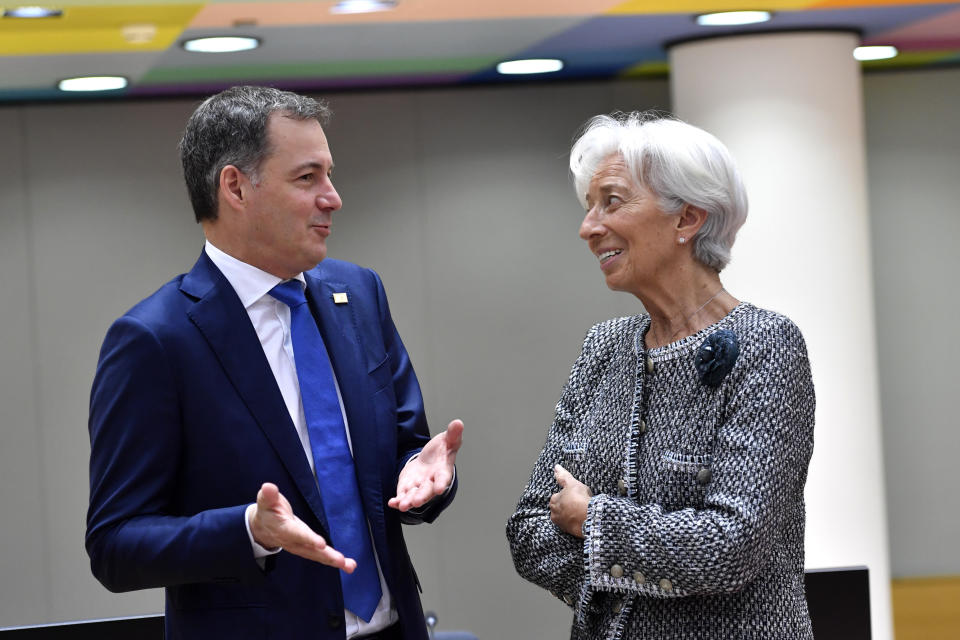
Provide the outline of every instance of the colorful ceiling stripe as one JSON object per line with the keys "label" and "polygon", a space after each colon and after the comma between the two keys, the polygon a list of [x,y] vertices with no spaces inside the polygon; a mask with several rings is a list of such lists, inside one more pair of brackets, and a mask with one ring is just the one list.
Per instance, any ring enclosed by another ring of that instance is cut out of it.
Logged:
{"label": "colorful ceiling stripe", "polygon": [[[543,78],[558,79],[647,76],[667,74],[667,45],[673,41],[717,34],[799,29],[852,29],[861,33],[864,44],[893,44],[902,52],[892,60],[863,63],[864,68],[919,68],[960,63],[960,2],[867,0],[769,0],[761,7],[774,12],[771,22],[746,27],[703,29],[692,18],[704,12],[744,8],[742,2],[731,0],[491,0],[481,3],[446,0],[399,0],[393,10],[366,14],[331,14],[334,0],[230,1],[185,2],[160,0],[138,5],[124,0],[60,0],[56,6],[64,11],[62,17],[41,19],[0,18],[0,101],[63,98],[55,89],[57,80],[76,75],[124,75],[132,85],[119,95],[194,94],[240,82],[270,82],[284,86],[318,89],[535,81],[531,78],[508,79],[495,72],[497,62],[518,57],[555,57],[563,60],[566,68]],[[229,54],[188,53],[180,46],[185,39],[212,35],[241,35],[257,37],[263,45],[259,49]]]}
{"label": "colorful ceiling stripe", "polygon": [[106,6],[85,6],[65,7],[62,17],[34,19],[0,19],[0,56],[17,55],[51,55],[164,50],[171,46],[203,6],[199,4],[165,4]]}

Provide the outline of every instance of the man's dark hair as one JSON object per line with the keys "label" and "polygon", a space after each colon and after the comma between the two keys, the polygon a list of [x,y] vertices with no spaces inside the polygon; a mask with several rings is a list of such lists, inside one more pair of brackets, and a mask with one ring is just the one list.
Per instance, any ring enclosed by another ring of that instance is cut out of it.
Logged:
{"label": "man's dark hair", "polygon": [[261,164],[271,151],[267,134],[268,119],[271,114],[278,113],[295,120],[317,120],[322,125],[326,124],[332,112],[324,102],[290,92],[268,87],[238,86],[226,90],[207,99],[197,108],[189,119],[179,147],[186,185],[197,222],[217,219],[217,196],[220,173],[225,166],[233,165],[255,182]]}

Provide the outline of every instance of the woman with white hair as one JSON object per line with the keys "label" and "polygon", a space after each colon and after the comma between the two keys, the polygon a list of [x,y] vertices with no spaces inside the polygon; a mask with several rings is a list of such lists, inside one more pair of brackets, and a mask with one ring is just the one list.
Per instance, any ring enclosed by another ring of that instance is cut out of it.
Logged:
{"label": "woman with white hair", "polygon": [[786,317],[737,300],[719,280],[738,230],[746,218],[747,200],[740,176],[726,148],[710,134],[680,121],[637,113],[593,117],[572,148],[570,162],[578,197],[587,211],[579,233],[597,259],[608,288],[636,295],[646,313],[602,322],[589,331],[563,391],[545,444],[507,530],[515,565],[521,576],[549,590],[575,611],[571,639],[811,639],[812,634],[804,592],[803,559],[804,517],[803,490],[813,443],[814,395],[804,341],[797,327]]}

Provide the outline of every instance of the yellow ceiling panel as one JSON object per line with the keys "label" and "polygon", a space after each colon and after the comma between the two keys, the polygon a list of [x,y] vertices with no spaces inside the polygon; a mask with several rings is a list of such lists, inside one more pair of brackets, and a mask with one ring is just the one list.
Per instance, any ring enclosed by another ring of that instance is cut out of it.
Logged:
{"label": "yellow ceiling panel", "polygon": [[85,8],[99,8],[110,7],[114,9],[131,7],[135,9],[160,5],[185,5],[184,0],[147,0],[142,2],[138,0],[0,0],[0,7],[6,9],[23,6],[37,6],[60,9]]}
{"label": "yellow ceiling panel", "polygon": [[203,4],[182,4],[167,4],[96,6],[64,6],[64,15],[57,18],[35,19],[0,19],[0,55],[33,55],[164,50],[172,44],[200,9]]}

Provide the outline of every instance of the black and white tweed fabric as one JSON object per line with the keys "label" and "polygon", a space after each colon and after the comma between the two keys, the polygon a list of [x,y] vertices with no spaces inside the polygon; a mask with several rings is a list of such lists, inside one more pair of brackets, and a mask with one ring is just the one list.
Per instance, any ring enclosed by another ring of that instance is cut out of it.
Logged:
{"label": "black and white tweed fabric", "polygon": [[[814,394],[805,344],[797,327],[788,318],[743,302],[717,324],[675,343],[647,351],[643,339],[650,322],[646,315],[609,320],[591,328],[557,406],[555,419],[529,482],[506,528],[516,569],[525,578],[545,588],[574,608],[572,640],[625,639],[812,639],[803,582],[804,486],[813,444]],[[552,474],[558,462],[593,490],[582,540],[563,532],[549,519],[549,498],[559,489]],[[733,368],[717,388],[702,384],[694,364],[699,346],[718,329],[731,329],[739,338],[740,354]]]}

